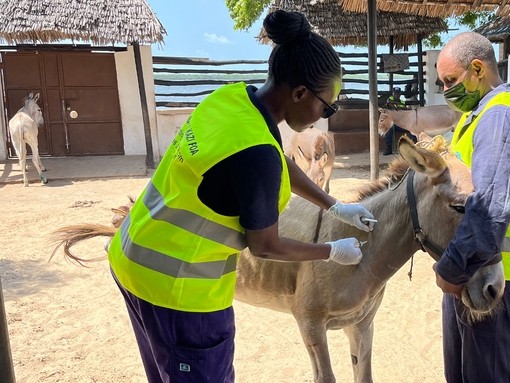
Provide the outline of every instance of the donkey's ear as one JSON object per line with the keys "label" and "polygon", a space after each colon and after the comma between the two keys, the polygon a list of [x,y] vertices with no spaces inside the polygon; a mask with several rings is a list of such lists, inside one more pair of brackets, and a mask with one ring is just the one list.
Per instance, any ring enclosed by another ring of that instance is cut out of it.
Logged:
{"label": "donkey's ear", "polygon": [[37,93],[33,98],[35,102],[37,102],[40,96],[40,93]]}
{"label": "donkey's ear", "polygon": [[312,160],[312,158],[305,153],[301,148],[298,144],[296,153],[293,153],[296,159],[298,156],[302,159],[308,162],[311,162]]}
{"label": "donkey's ear", "polygon": [[402,136],[398,144],[398,149],[399,153],[414,171],[422,173],[432,178],[435,178],[441,175],[447,167],[446,162],[439,154],[426,149],[415,146],[413,142],[407,136]]}
{"label": "donkey's ear", "polygon": [[325,167],[326,163],[327,165],[328,159],[329,157],[327,152],[324,152],[321,156],[319,160],[319,164],[321,167]]}

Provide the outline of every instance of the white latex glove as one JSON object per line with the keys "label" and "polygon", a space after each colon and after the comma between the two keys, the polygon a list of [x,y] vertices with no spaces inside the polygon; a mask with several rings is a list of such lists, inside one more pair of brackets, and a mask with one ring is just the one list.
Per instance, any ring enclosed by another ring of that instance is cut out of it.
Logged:
{"label": "white latex glove", "polygon": [[[374,216],[362,205],[357,203],[343,204],[337,201],[328,211],[338,218],[342,221],[355,227],[361,230],[368,232],[373,230],[375,223]],[[363,219],[369,219],[367,221]]]}
{"label": "white latex glove", "polygon": [[325,261],[333,261],[343,265],[355,265],[360,262],[362,257],[362,253],[360,248],[361,244],[356,238],[346,238],[331,242],[325,242],[331,246],[330,257]]}

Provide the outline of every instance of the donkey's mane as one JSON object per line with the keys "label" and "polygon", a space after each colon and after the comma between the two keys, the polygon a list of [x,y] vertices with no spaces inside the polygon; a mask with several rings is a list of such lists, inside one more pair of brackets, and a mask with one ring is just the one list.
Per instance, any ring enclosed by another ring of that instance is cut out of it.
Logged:
{"label": "donkey's mane", "polygon": [[397,157],[396,159],[391,162],[386,170],[382,176],[378,179],[373,181],[368,184],[361,187],[359,191],[356,199],[359,201],[374,195],[385,190],[387,190],[390,184],[397,184],[404,176],[409,169],[409,165],[401,157]]}
{"label": "donkey's mane", "polygon": [[[358,191],[357,201],[360,201],[366,198],[388,189],[389,185],[397,185],[407,173],[409,169],[408,163],[400,156],[391,162],[384,173],[379,179],[375,180],[364,186]],[[427,141],[422,141],[417,143],[416,146],[441,154],[448,151],[448,146],[446,141],[443,136],[437,136]],[[407,137],[403,138],[409,141]]]}

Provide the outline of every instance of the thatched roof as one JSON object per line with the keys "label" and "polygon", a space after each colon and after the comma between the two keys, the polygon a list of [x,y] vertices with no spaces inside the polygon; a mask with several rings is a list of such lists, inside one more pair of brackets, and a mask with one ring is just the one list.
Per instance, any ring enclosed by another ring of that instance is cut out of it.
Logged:
{"label": "thatched roof", "polygon": [[506,38],[510,36],[510,17],[499,16],[494,19],[474,30],[477,32],[488,38],[491,42],[503,42]]}
{"label": "thatched roof", "polygon": [[[388,11],[434,17],[449,17],[455,15],[460,15],[469,11],[477,12],[478,11],[493,11],[497,9],[497,13],[501,15],[510,15],[510,4],[505,0],[405,0],[401,1],[397,0],[376,0],[376,6],[379,11]],[[338,0],[338,2],[344,10],[356,12],[367,12],[368,8],[368,0]]]}
{"label": "thatched roof", "polygon": [[165,31],[161,23],[145,0],[0,0],[0,39],[10,44],[23,43],[49,43],[68,39],[72,40],[89,41],[98,45],[105,45],[118,43],[129,44],[133,42],[144,43],[162,42]]}
{"label": "thatched roof", "polygon": [[[290,11],[296,11],[305,14],[314,31],[327,39],[333,46],[346,45],[367,45],[367,14],[343,11],[336,0],[311,1],[307,0],[277,0],[270,8],[269,12],[279,9]],[[417,34],[427,37],[435,33],[447,31],[448,27],[445,21],[441,18],[437,18],[400,13],[386,12],[377,12],[377,44],[382,45],[388,45],[391,36],[393,39],[393,43],[396,49],[404,48],[417,43]],[[263,30],[258,37],[263,43],[268,43]]]}

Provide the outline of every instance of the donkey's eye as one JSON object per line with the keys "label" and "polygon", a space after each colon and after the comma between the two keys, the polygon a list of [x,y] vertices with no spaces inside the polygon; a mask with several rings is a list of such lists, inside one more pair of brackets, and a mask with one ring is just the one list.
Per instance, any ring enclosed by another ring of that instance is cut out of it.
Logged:
{"label": "donkey's eye", "polygon": [[449,206],[457,212],[461,214],[464,214],[465,212],[465,206],[463,205],[451,205]]}

